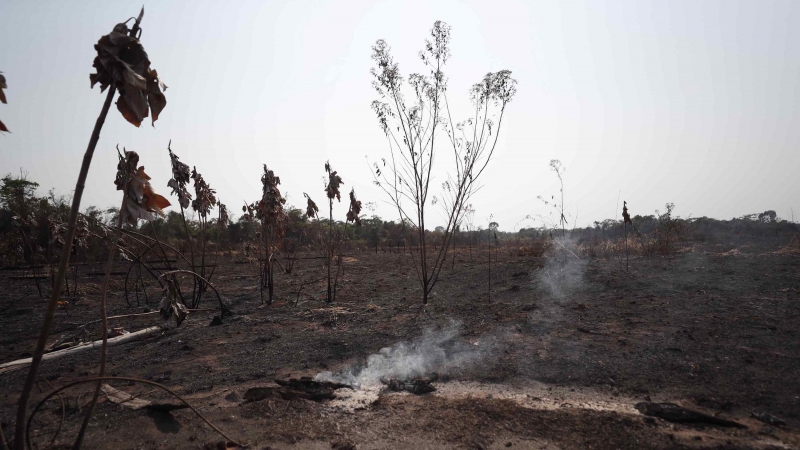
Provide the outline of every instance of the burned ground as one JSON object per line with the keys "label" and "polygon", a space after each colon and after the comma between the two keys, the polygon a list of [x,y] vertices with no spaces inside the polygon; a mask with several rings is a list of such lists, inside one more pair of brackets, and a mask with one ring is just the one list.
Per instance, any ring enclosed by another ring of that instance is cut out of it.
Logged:
{"label": "burned ground", "polygon": [[[459,251],[454,268],[448,263],[429,306],[423,311],[413,265],[408,255],[354,253],[345,260],[336,303],[325,306],[323,284],[305,285],[295,306],[299,284],[322,276],[321,260],[300,260],[291,274],[277,277],[277,300],[270,308],[260,305],[256,266],[221,260],[213,282],[235,314],[210,327],[215,311],[193,312],[181,327],[109,349],[109,375],[140,377],[161,383],[182,395],[222,429],[251,448],[557,448],[797,448],[800,444],[800,302],[800,255],[780,250],[787,242],[775,240],[745,240],[731,244],[690,244],[673,256],[631,259],[629,274],[619,259],[585,259],[562,268],[558,260],[520,256],[506,249],[492,256],[492,296],[488,297],[488,265],[478,252]],[[243,398],[248,388],[271,385],[274,378],[309,376],[363,366],[370,355],[401,342],[417,342],[425,334],[457,329],[442,347],[448,366],[435,384],[437,392],[421,395],[385,392],[353,409],[299,399],[268,398],[250,403]],[[164,412],[126,409],[105,399],[97,407],[84,448],[201,448],[222,439],[186,410]],[[0,274],[0,362],[30,356],[46,305],[29,280],[14,280],[8,270]],[[640,401],[672,402],[746,425],[746,430],[673,423],[640,414],[633,406]],[[39,376],[42,391],[97,372],[98,351],[93,350],[44,363]],[[84,295],[57,315],[52,339],[98,317],[97,277],[81,280]],[[0,374],[0,422],[7,437],[11,435],[16,402],[27,370]],[[75,406],[86,402],[90,384],[66,392],[65,424],[57,442],[68,445],[82,419]],[[45,447],[61,417],[60,402],[52,400],[33,425],[34,441]],[[156,309],[152,290],[149,304],[127,307],[117,276],[109,316]],[[157,315],[114,320],[111,325],[134,331],[160,323]],[[155,401],[168,399],[150,387],[111,382],[114,387]],[[768,413],[787,421],[786,426],[773,426],[750,417],[754,413]],[[200,306],[213,309],[215,300],[209,295]]]}

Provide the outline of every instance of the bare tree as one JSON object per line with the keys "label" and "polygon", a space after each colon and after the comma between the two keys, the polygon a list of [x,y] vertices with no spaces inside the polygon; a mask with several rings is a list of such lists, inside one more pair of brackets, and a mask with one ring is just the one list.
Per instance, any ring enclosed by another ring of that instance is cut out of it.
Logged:
{"label": "bare tree", "polygon": [[[402,223],[412,225],[405,228],[406,235],[413,232],[418,234],[419,245],[412,259],[423,293],[423,304],[427,304],[430,293],[438,281],[453,234],[467,208],[469,199],[479,187],[477,181],[489,162],[495,149],[506,106],[516,93],[516,82],[508,70],[487,74],[469,90],[474,109],[466,121],[454,122],[447,99],[447,80],[442,70],[450,57],[450,26],[438,20],[431,29],[431,39],[425,41],[425,48],[419,55],[430,75],[410,74],[407,87],[391,55],[389,45],[383,40],[378,40],[372,49],[372,58],[378,67],[372,68],[373,86],[381,98],[372,102],[372,107],[390,144],[390,159],[382,159],[382,164],[373,163],[375,183],[382,188],[398,211]],[[430,191],[437,151],[437,131],[440,127],[445,134],[444,144],[453,151],[454,165],[442,187],[442,199],[437,199]],[[430,199],[432,204],[441,203],[446,221],[441,244],[431,252],[426,239],[426,207]],[[413,92],[412,103],[407,105],[404,88]]]}

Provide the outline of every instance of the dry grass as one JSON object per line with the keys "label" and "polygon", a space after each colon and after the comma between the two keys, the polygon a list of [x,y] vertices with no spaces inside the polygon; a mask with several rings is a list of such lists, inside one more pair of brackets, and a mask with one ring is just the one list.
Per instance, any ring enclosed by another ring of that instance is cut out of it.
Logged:
{"label": "dry grass", "polygon": [[524,245],[517,246],[513,251],[519,256],[542,257],[553,247],[553,245],[550,239],[536,239],[528,242]]}

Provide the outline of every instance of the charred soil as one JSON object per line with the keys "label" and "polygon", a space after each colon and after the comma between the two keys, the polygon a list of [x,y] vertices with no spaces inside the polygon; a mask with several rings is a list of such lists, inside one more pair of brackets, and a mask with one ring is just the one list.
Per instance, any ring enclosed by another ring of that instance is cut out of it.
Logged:
{"label": "charred soil", "polygon": [[[414,267],[408,254],[354,253],[343,259],[344,270],[337,287],[337,302],[325,304],[325,281],[301,284],[324,277],[323,259],[299,259],[292,273],[276,275],[276,301],[269,307],[260,304],[257,266],[220,258],[213,281],[233,314],[212,327],[217,299],[207,292],[201,306],[210,310],[193,312],[181,326],[109,348],[109,375],[139,377],[163,384],[186,398],[221,429],[251,448],[799,448],[800,432],[800,254],[780,250],[784,241],[758,240],[725,244],[688,244],[675,255],[631,259],[629,274],[619,259],[560,260],[519,256],[505,249],[492,256],[492,290],[490,302],[486,250],[458,251],[454,268],[448,263],[427,307],[423,309]],[[332,402],[270,396],[254,401],[244,396],[253,387],[277,386],[272,380],[297,378],[362,366],[369,356],[400,342],[413,342],[427,331],[456,326],[458,343],[479,349],[477,356],[437,374],[436,391],[421,395],[384,390],[350,408]],[[172,411],[134,410],[103,398],[91,420],[84,448],[123,449],[224,448],[221,438],[184,408]],[[0,363],[30,357],[46,305],[30,280],[13,279],[14,271],[2,271],[0,281]],[[56,445],[69,446],[81,421],[80,407],[88,402],[93,385],[87,384],[65,391],[63,415],[60,401],[54,397],[35,418],[32,440],[44,449],[63,417]],[[54,387],[97,373],[98,350],[90,350],[43,363],[34,404]],[[98,317],[98,277],[81,279],[82,294],[58,312],[51,342]],[[746,426],[740,429],[704,423],[677,423],[641,414],[634,406],[640,402],[669,402]],[[0,420],[6,437],[12,437],[16,403],[27,370],[0,373]],[[143,297],[128,307],[117,275],[110,298],[109,316],[155,311],[159,297],[152,281],[147,304]],[[157,314],[112,320],[110,326],[135,331],[161,323]],[[148,386],[110,382],[115,388],[152,401],[175,401]],[[752,415],[782,418],[786,425],[767,424]],[[99,328],[89,329],[96,340]]]}

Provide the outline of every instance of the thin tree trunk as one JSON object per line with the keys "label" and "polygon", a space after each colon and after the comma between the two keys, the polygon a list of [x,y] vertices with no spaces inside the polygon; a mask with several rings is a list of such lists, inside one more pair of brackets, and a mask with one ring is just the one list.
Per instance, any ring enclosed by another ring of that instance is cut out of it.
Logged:
{"label": "thin tree trunk", "polygon": [[[185,216],[184,208],[181,205],[181,214],[184,226],[187,236],[187,241],[189,245],[190,254],[191,260],[191,268],[192,272],[196,272],[195,263],[195,258],[193,248],[193,244],[192,239]],[[197,281],[195,277],[193,277],[192,305],[194,304],[195,298],[197,294]]]}
{"label": "thin tree trunk", "polygon": [[327,254],[327,302],[330,303],[333,301],[332,293],[331,280],[331,273],[332,255],[333,251],[332,246],[332,199],[329,199],[329,232]]}
{"label": "thin tree trunk", "polygon": [[[202,229],[201,238],[202,242],[201,259],[201,271],[200,273],[201,277],[205,279],[205,265],[206,243],[206,227],[207,225],[205,217],[201,216],[201,223]],[[197,308],[199,306],[203,293],[206,289],[205,283],[202,281],[198,281],[198,290],[196,302],[194,304],[194,308]]]}
{"label": "thin tree trunk", "polygon": [[491,229],[490,229],[488,238],[489,244],[488,254],[489,270],[489,278],[488,276],[489,282],[489,288],[488,292],[489,302],[491,302],[491,284],[492,280],[491,253]]}
{"label": "thin tree trunk", "polygon": [[629,255],[628,251],[627,232],[627,223],[624,223],[625,237],[625,242],[626,262],[626,272],[629,272]]}
{"label": "thin tree trunk", "polygon": [[[100,314],[102,319],[102,334],[101,359],[99,368],[98,377],[104,377],[107,358],[108,323],[107,320],[106,305],[109,281],[118,242],[121,236],[122,222],[122,210],[125,206],[125,195],[127,195],[127,183],[125,183],[123,194],[123,199],[118,219],[117,228],[114,238],[109,244],[109,255],[103,282],[101,289]],[[98,399],[102,385],[102,381],[98,381],[95,390],[73,448],[77,450],[81,447],[90,418]],[[142,283],[143,290],[145,289]]]}
{"label": "thin tree trunk", "polygon": [[28,403],[52,325],[61,287],[69,261],[71,250],[74,240],[81,199],[94,151],[99,140],[101,130],[106,118],[116,90],[114,86],[111,86],[95,125],[84,157],[74,193],[68,225],[67,233],[61,255],[55,285],[46,309],[44,322],[35,348],[31,365],[19,400],[15,430],[15,437],[14,446],[15,450],[25,450],[25,434]]}

